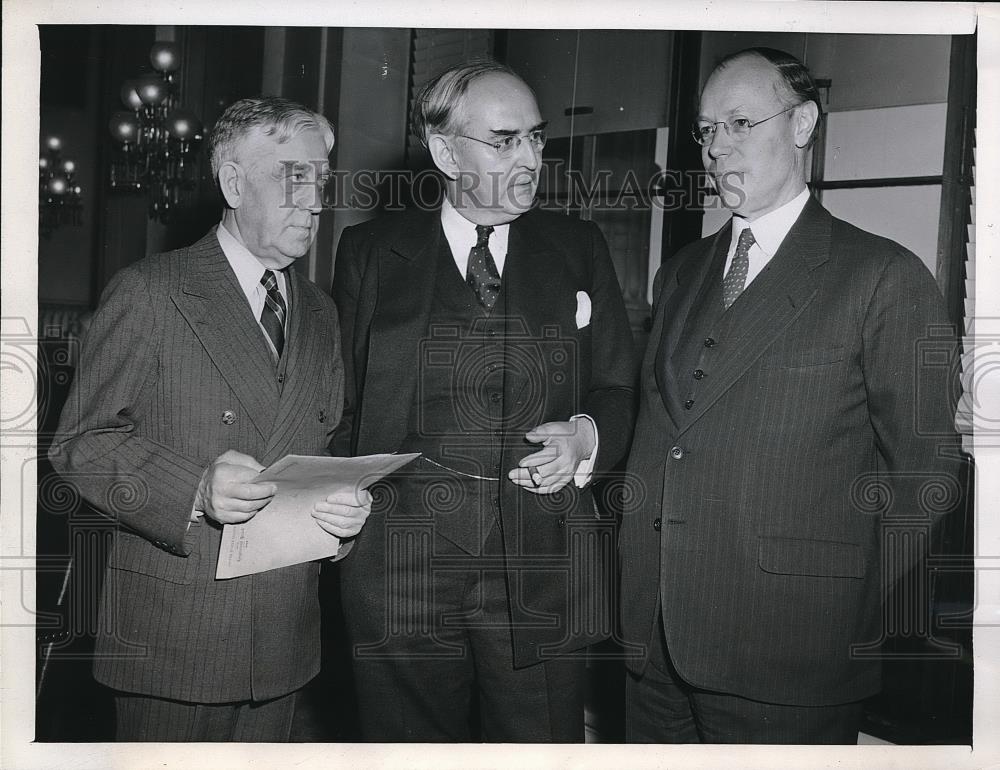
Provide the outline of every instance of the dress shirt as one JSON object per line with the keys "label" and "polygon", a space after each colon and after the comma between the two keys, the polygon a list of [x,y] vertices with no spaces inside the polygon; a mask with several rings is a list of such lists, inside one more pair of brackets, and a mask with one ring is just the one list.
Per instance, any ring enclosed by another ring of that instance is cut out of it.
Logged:
{"label": "dress shirt", "polygon": [[[441,208],[441,223],[457,267],[464,280],[466,276],[470,251],[477,245],[477,235],[474,223],[464,217],[446,197]],[[507,254],[510,224],[494,225],[488,243],[489,249],[497,268],[498,272],[502,277]]]}
{"label": "dress shirt", "polygon": [[[441,224],[455,263],[464,281],[467,273],[470,252],[477,244],[476,225],[461,214],[446,196],[441,207]],[[508,250],[510,223],[494,225],[488,241],[489,249],[500,275],[502,276]],[[595,444],[590,456],[580,462],[574,474],[574,483],[581,488],[590,481],[599,446],[598,430],[595,421],[588,415],[574,415],[568,419],[571,423],[581,418],[589,421],[594,429]]]}
{"label": "dress shirt", "polygon": [[727,274],[734,258],[740,234],[747,227],[751,228],[754,238],[754,243],[750,248],[748,254],[749,265],[744,287],[748,287],[753,280],[766,266],[778,249],[802,211],[809,197],[809,190],[804,188],[797,196],[782,206],[752,221],[748,221],[742,217],[734,215],[732,219],[733,224],[731,241],[723,275]]}

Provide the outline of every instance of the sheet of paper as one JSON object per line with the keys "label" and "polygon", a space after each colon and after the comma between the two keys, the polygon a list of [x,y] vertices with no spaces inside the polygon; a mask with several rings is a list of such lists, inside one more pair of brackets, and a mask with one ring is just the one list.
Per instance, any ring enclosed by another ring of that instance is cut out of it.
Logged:
{"label": "sheet of paper", "polygon": [[336,491],[347,489],[361,490],[418,457],[420,453],[372,455],[352,458],[288,455],[259,473],[257,480],[276,483],[277,491],[271,501],[252,518],[244,523],[224,526],[216,575],[216,579],[225,579],[262,572],[276,568],[334,556],[339,552],[340,540],[322,529],[310,515],[315,503]]}

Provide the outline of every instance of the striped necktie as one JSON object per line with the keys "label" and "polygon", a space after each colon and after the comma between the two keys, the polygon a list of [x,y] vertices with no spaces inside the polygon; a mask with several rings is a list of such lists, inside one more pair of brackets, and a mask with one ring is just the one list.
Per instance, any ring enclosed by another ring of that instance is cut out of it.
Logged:
{"label": "striped necktie", "polygon": [[278,289],[276,277],[273,271],[265,270],[260,282],[266,290],[265,302],[261,312],[260,322],[270,339],[279,359],[282,353],[284,344],[284,327],[286,315],[286,305]]}

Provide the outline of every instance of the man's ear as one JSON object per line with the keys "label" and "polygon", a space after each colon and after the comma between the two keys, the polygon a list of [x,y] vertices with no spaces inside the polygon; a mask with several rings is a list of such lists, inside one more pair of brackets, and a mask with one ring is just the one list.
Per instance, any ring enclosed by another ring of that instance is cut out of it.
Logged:
{"label": "man's ear", "polygon": [[238,209],[242,199],[242,193],[245,189],[246,179],[243,169],[236,163],[232,161],[227,161],[218,170],[218,180],[220,189],[228,207],[232,209]]}
{"label": "man's ear", "polygon": [[450,138],[442,134],[431,134],[428,140],[428,150],[436,167],[446,176],[451,179],[456,179],[459,174],[459,167],[454,155],[454,151]]}
{"label": "man's ear", "polygon": [[819,109],[814,101],[807,101],[797,107],[795,114],[795,143],[798,148],[802,148],[807,147],[819,117]]}

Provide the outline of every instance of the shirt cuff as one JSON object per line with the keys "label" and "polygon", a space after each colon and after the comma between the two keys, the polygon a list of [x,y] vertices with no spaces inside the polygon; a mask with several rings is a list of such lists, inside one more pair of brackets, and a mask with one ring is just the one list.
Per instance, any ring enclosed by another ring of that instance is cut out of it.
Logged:
{"label": "shirt cuff", "polygon": [[188,523],[188,531],[190,528],[191,523],[197,522],[201,520],[204,515],[204,511],[200,511],[195,508],[193,503]]}
{"label": "shirt cuff", "polygon": [[574,483],[579,488],[585,487],[591,480],[596,459],[599,447],[599,435],[596,424],[593,419],[588,415],[582,414],[570,417],[570,422],[580,419],[585,419],[589,421],[593,427],[595,440],[594,446],[590,456],[579,463],[574,474]]}

